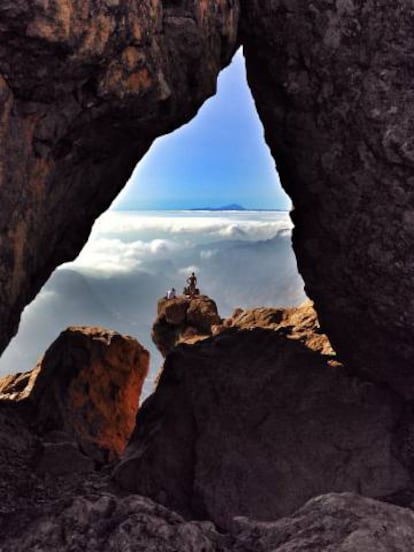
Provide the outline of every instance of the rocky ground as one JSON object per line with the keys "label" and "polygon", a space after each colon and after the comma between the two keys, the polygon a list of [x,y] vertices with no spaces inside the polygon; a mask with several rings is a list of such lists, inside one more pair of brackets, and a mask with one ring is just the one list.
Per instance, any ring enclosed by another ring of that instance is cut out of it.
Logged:
{"label": "rocky ground", "polygon": [[358,379],[346,371],[322,332],[311,303],[295,309],[237,309],[228,320],[219,319],[214,303],[206,297],[184,303],[179,297],[175,303],[161,304],[154,331],[159,327],[160,317],[174,328],[188,320],[188,312],[195,312],[200,335],[193,320],[191,342],[178,343],[167,356],[157,390],[134,415],[138,421],[125,453],[119,458],[119,438],[127,445],[127,433],[121,435],[118,428],[129,425],[132,413],[125,405],[125,396],[139,396],[149,355],[134,339],[98,328],[70,328],[61,335],[32,373],[11,376],[0,381],[0,552],[149,552],[337,552],[412,551],[414,544],[414,495],[411,474],[410,419],[402,399],[386,389]]}

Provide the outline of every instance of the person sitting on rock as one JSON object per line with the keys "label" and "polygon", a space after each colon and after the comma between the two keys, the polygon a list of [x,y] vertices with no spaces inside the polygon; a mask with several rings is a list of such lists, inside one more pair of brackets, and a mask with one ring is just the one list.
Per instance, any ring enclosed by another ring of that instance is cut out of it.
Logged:
{"label": "person sitting on rock", "polygon": [[196,277],[194,272],[192,272],[188,279],[187,277],[188,288],[189,294],[191,297],[195,295],[197,290],[196,288],[197,284],[197,277]]}
{"label": "person sitting on rock", "polygon": [[171,288],[171,289],[167,291],[166,298],[167,300],[176,299],[176,292],[175,288]]}

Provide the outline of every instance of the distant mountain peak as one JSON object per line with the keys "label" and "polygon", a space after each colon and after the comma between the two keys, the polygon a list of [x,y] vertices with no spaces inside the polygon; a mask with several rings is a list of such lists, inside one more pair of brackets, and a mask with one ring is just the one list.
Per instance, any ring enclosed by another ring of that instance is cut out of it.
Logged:
{"label": "distant mountain peak", "polygon": [[190,210],[199,211],[244,211],[247,209],[246,208],[238,204],[234,203],[226,205],[219,207],[210,207],[194,208]]}

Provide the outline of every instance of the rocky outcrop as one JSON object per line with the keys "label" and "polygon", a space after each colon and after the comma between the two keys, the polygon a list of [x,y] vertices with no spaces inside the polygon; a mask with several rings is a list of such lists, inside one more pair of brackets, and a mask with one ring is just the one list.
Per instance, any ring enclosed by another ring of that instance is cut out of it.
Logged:
{"label": "rocky outcrop", "polygon": [[313,552],[317,550],[328,552],[376,552],[380,550],[406,552],[411,552],[414,545],[414,515],[412,511],[347,493],[324,495],[311,500],[293,515],[278,521],[259,522],[245,518],[238,518],[231,534],[219,533],[211,523],[187,522],[179,516],[146,498],[135,496],[121,498],[106,492],[95,495],[78,496],[35,510],[26,524],[19,524],[14,518],[1,535],[0,546],[9,552],[46,550],[98,552],[102,551],[115,552],[122,550],[165,552],[267,552]]}
{"label": "rocky outcrop", "polygon": [[36,433],[41,434],[48,444],[43,447],[41,465],[60,464],[59,457],[76,457],[79,464],[87,465],[71,443],[75,441],[88,456],[103,461],[116,457],[122,453],[133,430],[143,383],[148,371],[149,353],[133,338],[100,328],[72,327],[63,332],[51,346],[34,370],[26,374],[7,377],[0,381],[0,399],[24,403],[30,413],[31,424]]}
{"label": "rocky outcrop", "polygon": [[241,329],[263,328],[272,330],[284,335],[288,339],[298,340],[312,350],[336,359],[336,354],[331,345],[328,338],[321,330],[317,314],[311,301],[308,301],[299,307],[295,308],[269,308],[263,307],[251,309],[236,309],[231,317],[224,321],[224,327],[234,327]]}
{"label": "rocky outcrop", "polygon": [[[135,495],[122,496],[109,484],[107,470],[86,471],[76,459],[71,471],[65,473],[41,472],[32,469],[40,441],[28,427],[27,422],[16,407],[19,403],[0,400],[0,489],[2,499],[0,503],[0,549],[9,552],[48,550],[98,552],[127,550],[165,552],[179,550],[185,552],[277,552],[323,550],[327,552],[373,552],[377,550],[396,550],[403,552],[411,552],[414,546],[414,515],[412,510],[372,500],[351,494],[330,494],[314,498],[289,517],[263,522],[247,518],[238,518],[232,522],[229,533],[220,532],[210,523],[186,522],[183,518],[146,498]],[[65,460],[73,464],[73,455]]]}
{"label": "rocky outcrop", "polygon": [[71,552],[75,550],[90,552],[150,551],[159,552],[231,552],[230,543],[234,540],[217,532],[211,523],[186,522],[176,514],[149,500],[138,496],[122,498],[107,493],[102,495],[88,496],[80,496],[66,502],[62,501],[37,514],[37,518],[14,533],[8,529],[9,536],[0,540],[0,545],[9,552],[16,552],[42,550],[59,550],[59,552]]}
{"label": "rocky outcrop", "polygon": [[376,552],[380,550],[386,552],[394,550],[400,552],[411,552],[414,545],[414,515],[412,511],[347,493],[324,495],[311,500],[291,517],[282,519],[275,523],[259,523],[247,520],[240,520],[241,531],[236,549],[240,551],[271,552]]}
{"label": "rocky outcrop", "polygon": [[52,2],[20,0],[5,0],[0,5],[0,331],[0,352],[16,330],[21,310],[35,295],[56,265],[75,257],[86,240],[93,222],[109,205],[126,182],[134,167],[156,137],[169,132],[191,119],[205,100],[215,92],[216,80],[220,69],[228,63],[235,48],[239,8],[237,0],[190,1],[133,0],[56,0]]}
{"label": "rocky outcrop", "polygon": [[[397,495],[414,489],[408,462],[398,440],[397,427],[405,414],[402,400],[386,389],[353,377],[337,362],[334,354],[328,352],[316,341],[303,329],[317,323],[308,304],[300,315],[300,309],[292,309],[290,324],[288,313],[266,310],[240,313],[233,322],[242,326],[227,329],[217,336],[192,345],[180,345],[167,357],[157,390],[143,405],[138,415],[136,428],[115,475],[116,480],[124,489],[146,495],[191,518],[211,519],[222,527],[231,527],[232,517],[241,515],[260,519],[273,519],[290,514],[310,498],[321,493],[336,491],[351,491],[374,497]],[[268,327],[253,327],[246,321],[261,318]]]}
{"label": "rocky outcrop", "polygon": [[163,298],[158,301],[158,314],[152,329],[152,339],[153,341],[164,357],[179,343],[193,343],[199,340],[204,339],[212,335],[214,327],[221,324],[221,320],[218,313],[216,303],[208,297],[203,295],[199,295],[191,298],[186,296],[180,296],[175,299],[167,299]]}
{"label": "rocky outcrop", "polygon": [[413,10],[408,2],[377,0],[368,2],[342,1],[287,2],[283,0],[242,0],[241,36],[247,63],[248,78],[265,131],[266,139],[276,160],[282,183],[293,201],[294,245],[300,272],[305,281],[307,295],[314,299],[321,323],[335,349],[351,368],[369,378],[388,382],[399,392],[411,398],[414,394],[414,249],[412,245],[414,233],[414,99],[412,93]]}

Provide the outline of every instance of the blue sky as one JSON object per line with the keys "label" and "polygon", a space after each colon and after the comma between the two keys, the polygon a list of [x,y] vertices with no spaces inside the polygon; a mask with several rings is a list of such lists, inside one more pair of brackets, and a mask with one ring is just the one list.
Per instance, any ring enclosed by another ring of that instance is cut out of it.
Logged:
{"label": "blue sky", "polygon": [[244,59],[240,49],[229,67],[222,72],[219,78],[217,94],[205,103],[191,122],[172,133],[156,140],[148,153],[138,165],[125,189],[114,203],[114,209],[181,209],[203,207],[217,207],[231,203],[236,203],[251,209],[290,209],[290,201],[281,188],[273,160],[264,141],[263,128],[258,117],[246,79]]}

